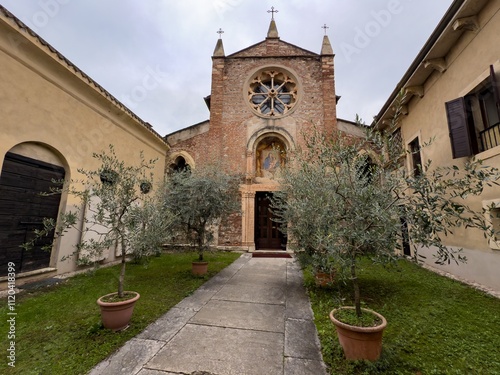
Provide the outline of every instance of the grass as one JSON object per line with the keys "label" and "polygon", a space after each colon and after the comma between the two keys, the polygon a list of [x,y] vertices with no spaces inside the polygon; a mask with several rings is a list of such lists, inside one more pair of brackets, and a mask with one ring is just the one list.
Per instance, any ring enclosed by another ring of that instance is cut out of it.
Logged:
{"label": "grass", "polygon": [[192,253],[163,254],[152,259],[149,265],[127,264],[125,289],[139,292],[141,297],[136,305],[130,328],[118,334],[101,328],[99,308],[96,303],[97,298],[105,294],[116,291],[119,272],[119,267],[101,268],[91,274],[82,274],[71,278],[58,285],[16,295],[16,359],[15,368],[9,367],[5,353],[9,347],[6,298],[0,301],[0,333],[0,346],[4,352],[0,365],[0,374],[65,374],[85,374],[94,366],[107,357],[184,298],[193,292],[209,278],[234,261],[241,254],[225,252],[205,254],[206,259],[209,263],[209,274],[204,277],[196,277],[191,274],[191,262],[196,259],[196,254]]}
{"label": "grass", "polygon": [[345,360],[334,329],[328,315],[332,309],[341,305],[352,305],[349,286],[338,283],[328,287],[316,287],[312,275],[306,271],[305,281],[310,296],[316,324],[322,346],[322,352],[325,363],[329,366],[331,374],[476,374],[500,374],[500,300],[473,289],[460,283],[435,274],[407,261],[401,260],[396,267],[387,268],[372,264],[367,260],[363,260],[360,265],[360,273],[361,296],[366,306],[384,315],[388,322],[388,326],[384,332],[383,351],[380,359],[374,363]]}

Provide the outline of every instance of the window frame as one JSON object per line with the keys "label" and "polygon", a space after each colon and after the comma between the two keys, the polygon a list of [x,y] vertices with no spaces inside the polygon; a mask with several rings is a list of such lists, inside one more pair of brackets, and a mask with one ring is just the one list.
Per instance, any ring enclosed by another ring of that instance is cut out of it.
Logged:
{"label": "window frame", "polygon": [[[453,159],[464,157],[472,156],[496,147],[500,146],[500,90],[493,65],[489,66],[489,74],[464,95],[445,103],[445,108],[447,119]],[[493,95],[493,104],[496,108],[498,118],[498,122],[491,124],[484,97],[484,92],[491,92]],[[475,101],[479,107],[477,111],[472,108]],[[489,136],[489,142],[486,142],[486,136]],[[495,138],[493,142],[491,139],[491,135]],[[497,132],[499,136],[496,137]]]}
{"label": "window frame", "polygon": [[420,142],[420,135],[416,135],[411,137],[411,141],[407,142],[407,150],[409,154],[408,169],[411,174],[411,176],[415,177],[419,177],[424,171],[424,165],[423,161],[422,148]]}
{"label": "window frame", "polygon": [[[491,210],[492,208],[500,210],[500,199],[494,199],[492,200],[483,200],[482,205],[484,210],[485,220],[486,224],[494,228]],[[500,226],[497,231],[498,237],[494,233],[492,237],[489,233],[487,239],[489,248],[496,250],[500,250]]]}

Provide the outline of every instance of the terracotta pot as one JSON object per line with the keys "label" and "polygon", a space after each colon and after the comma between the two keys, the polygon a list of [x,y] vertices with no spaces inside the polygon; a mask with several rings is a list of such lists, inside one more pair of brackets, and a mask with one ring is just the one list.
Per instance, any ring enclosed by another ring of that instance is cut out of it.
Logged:
{"label": "terracotta pot", "polygon": [[124,292],[127,293],[132,293],[136,295],[128,300],[117,302],[103,302],[102,299],[116,294],[118,293],[111,293],[101,297],[97,300],[97,304],[100,306],[102,323],[104,327],[116,331],[122,330],[129,326],[136,301],[140,298],[140,294],[136,292]]}
{"label": "terracotta pot", "polygon": [[[338,309],[330,311],[330,319],[336,327],[339,342],[343,349],[346,358],[350,360],[363,360],[376,361],[380,356],[382,348],[382,335],[387,323],[386,319],[381,315],[369,309],[362,309],[364,312],[373,314],[380,318],[382,322],[379,326],[373,327],[364,327],[352,326],[337,320],[334,316],[334,314]],[[353,307],[342,307],[339,309],[356,309]]]}
{"label": "terracotta pot", "polygon": [[208,262],[204,262],[198,261],[196,262],[192,262],[192,273],[199,276],[204,275],[207,273],[208,269]]}

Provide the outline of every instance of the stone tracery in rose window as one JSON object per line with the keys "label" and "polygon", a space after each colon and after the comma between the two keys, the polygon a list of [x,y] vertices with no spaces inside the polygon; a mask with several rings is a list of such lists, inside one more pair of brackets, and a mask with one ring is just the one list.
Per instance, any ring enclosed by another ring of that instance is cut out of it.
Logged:
{"label": "stone tracery in rose window", "polygon": [[248,93],[249,102],[253,109],[259,114],[267,116],[281,116],[286,114],[294,105],[297,99],[297,85],[293,79],[287,74],[283,72],[275,70],[267,70],[258,73],[250,82]]}

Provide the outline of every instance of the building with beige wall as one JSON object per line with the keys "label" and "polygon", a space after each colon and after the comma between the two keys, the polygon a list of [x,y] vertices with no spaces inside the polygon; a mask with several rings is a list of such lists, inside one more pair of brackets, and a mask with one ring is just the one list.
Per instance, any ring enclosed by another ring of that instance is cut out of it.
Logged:
{"label": "building with beige wall", "polygon": [[[61,261],[62,257],[71,254],[79,240],[77,233],[68,233],[57,243],[50,254],[36,248],[29,253],[18,248],[39,225],[43,217],[57,217],[59,210],[68,210],[75,204],[73,196],[63,195],[55,199],[39,198],[38,193],[47,189],[53,178],[77,179],[83,177],[77,172],[78,168],[92,169],[98,167],[91,153],[105,151],[113,144],[118,157],[130,164],[139,164],[139,155],[142,150],[146,159],[158,159],[154,172],[156,182],[163,179],[168,146],[162,137],[121,103],[0,5],[0,167],[0,276],[7,274],[7,262],[15,262],[18,283],[27,279],[22,276],[45,277],[76,270],[76,258]],[[105,262],[114,260],[115,255],[111,250]]]}
{"label": "building with beige wall", "polygon": [[[406,93],[399,130],[406,149],[416,152],[407,156],[405,165],[410,174],[419,165],[423,166],[431,159],[431,167],[456,165],[461,167],[472,158],[482,159],[485,165],[500,168],[500,86],[500,0],[455,0],[375,119],[376,126],[385,127],[392,117],[398,93],[402,90]],[[500,291],[500,243],[493,238],[485,238],[480,230],[464,230],[459,228],[445,238],[446,245],[463,249],[468,264],[440,266],[433,264],[431,250],[421,248],[420,253],[428,255],[428,263],[456,276]],[[496,218],[500,210],[500,187],[486,187],[481,197],[469,198],[468,202],[473,209],[479,210],[492,204],[499,207],[485,214],[489,220],[492,215],[494,228],[500,230],[500,221]],[[432,139],[431,144],[425,147],[421,146]]]}

